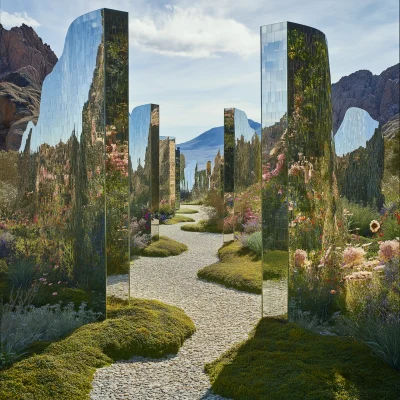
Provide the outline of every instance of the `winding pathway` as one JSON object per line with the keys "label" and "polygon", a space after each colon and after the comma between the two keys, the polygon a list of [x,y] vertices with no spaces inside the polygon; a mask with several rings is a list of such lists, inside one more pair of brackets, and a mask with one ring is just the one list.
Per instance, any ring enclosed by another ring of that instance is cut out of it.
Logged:
{"label": "winding pathway", "polygon": [[[185,342],[177,355],[172,355],[157,360],[137,357],[97,370],[94,378],[91,399],[124,399],[147,400],[157,399],[168,400],[223,399],[211,392],[208,376],[204,372],[204,364],[214,360],[234,344],[245,339],[261,316],[261,295],[250,294],[226,288],[220,285],[202,281],[197,278],[197,270],[218,261],[217,250],[222,244],[222,234],[184,232],[180,228],[181,224],[160,226],[160,234],[185,243],[190,249],[179,256],[166,258],[152,258],[142,257],[135,261],[131,267],[131,297],[156,299],[182,308],[193,319],[197,330],[195,334]],[[109,283],[109,293],[119,294],[127,276],[115,276]],[[197,221],[205,218],[204,212],[200,207],[190,206],[199,210],[199,214],[189,215]]]}

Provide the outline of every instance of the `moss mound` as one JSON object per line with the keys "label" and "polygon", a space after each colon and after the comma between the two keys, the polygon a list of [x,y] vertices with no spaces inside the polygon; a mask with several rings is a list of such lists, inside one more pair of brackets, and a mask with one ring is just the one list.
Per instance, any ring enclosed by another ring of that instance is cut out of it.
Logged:
{"label": "moss mound", "polygon": [[65,339],[46,346],[39,346],[41,354],[35,354],[15,364],[6,370],[0,371],[0,399],[26,400],[31,399],[39,400],[43,399],[74,400],[89,398],[92,378],[96,369],[110,364],[118,359],[128,359],[135,355],[150,357],[159,357],[171,353],[176,353],[186,338],[193,334],[195,330],[194,324],[181,309],[157,301],[143,300],[133,300],[129,302],[115,299],[109,302],[107,320],[82,326]]}
{"label": "moss mound", "polygon": [[199,270],[197,274],[199,278],[212,282],[223,284],[227,287],[236,289],[247,292],[261,294],[262,287],[261,266],[261,259],[248,249],[243,249],[238,242],[234,241],[224,245],[219,249],[218,254],[220,262],[211,265]]}
{"label": "moss mound", "polygon": [[187,246],[184,244],[164,236],[156,236],[152,238],[152,243],[146,248],[142,252],[142,256],[151,257],[163,257],[176,256],[188,250]]}
{"label": "moss mound", "polygon": [[192,232],[200,232],[219,233],[223,233],[221,229],[220,229],[214,225],[210,224],[210,222],[206,220],[202,220],[195,224],[189,224],[181,226],[181,229],[185,231]]}
{"label": "moss mound", "polygon": [[349,338],[324,336],[307,331],[292,323],[288,323],[272,318],[263,318],[248,340],[234,347],[212,363],[207,364],[205,368],[210,377],[213,391],[220,395],[237,400],[319,400],[323,399],[358,400],[373,400],[377,399],[394,400],[399,398],[400,388],[400,374],[370,354],[370,350],[364,345]]}
{"label": "moss mound", "polygon": [[179,223],[188,222],[195,222],[195,220],[193,218],[182,215],[177,215],[167,220],[166,220],[164,224],[167,225],[171,225]]}
{"label": "moss mound", "polygon": [[181,208],[175,212],[177,213],[175,214],[194,214],[199,212],[199,211],[194,209],[188,208]]}
{"label": "moss mound", "polygon": [[264,254],[263,267],[263,280],[279,280],[288,278],[288,272],[289,256],[287,251],[277,250],[269,250]]}

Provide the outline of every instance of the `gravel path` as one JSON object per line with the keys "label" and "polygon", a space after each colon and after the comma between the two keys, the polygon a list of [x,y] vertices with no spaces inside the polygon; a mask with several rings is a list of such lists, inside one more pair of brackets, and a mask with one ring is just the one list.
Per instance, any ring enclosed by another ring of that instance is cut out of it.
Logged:
{"label": "gravel path", "polygon": [[[261,316],[261,296],[228,289],[220,285],[199,280],[196,274],[199,269],[217,261],[217,250],[222,244],[222,234],[184,232],[180,228],[181,224],[160,226],[160,234],[167,236],[186,244],[190,250],[178,256],[166,258],[150,258],[142,257],[135,261],[131,268],[131,297],[155,299],[181,307],[194,321],[197,331],[191,338],[186,341],[177,355],[171,355],[159,360],[135,357],[128,361],[116,363],[108,367],[97,370],[94,378],[91,399],[133,399],[137,400],[168,399],[207,400],[223,398],[211,393],[208,376],[204,372],[204,364],[214,360],[234,344],[245,339]],[[119,275],[109,280],[109,294],[124,295],[123,286],[128,277]],[[206,217],[200,207],[190,206],[199,210],[199,214],[189,215],[197,221]]]}

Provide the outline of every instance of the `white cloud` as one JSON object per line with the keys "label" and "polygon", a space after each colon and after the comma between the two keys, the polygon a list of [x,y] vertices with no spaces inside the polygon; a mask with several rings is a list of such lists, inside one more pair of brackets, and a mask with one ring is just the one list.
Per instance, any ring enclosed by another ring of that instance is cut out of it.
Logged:
{"label": "white cloud", "polygon": [[0,21],[5,28],[9,28],[17,26],[22,26],[20,25],[25,24],[34,28],[41,26],[41,25],[38,21],[31,17],[25,12],[20,13],[18,12],[11,13],[11,14],[5,11],[1,10],[0,11]]}
{"label": "white cloud", "polygon": [[164,7],[164,11],[154,17],[147,16],[138,18],[131,18],[130,25],[130,37],[133,44],[138,46],[143,50],[171,56],[178,56],[194,58],[206,58],[215,57],[222,53],[233,53],[245,58],[259,52],[259,34],[253,32],[243,24],[233,19],[220,17],[213,15],[208,15],[201,9],[194,7],[184,8],[168,5]]}

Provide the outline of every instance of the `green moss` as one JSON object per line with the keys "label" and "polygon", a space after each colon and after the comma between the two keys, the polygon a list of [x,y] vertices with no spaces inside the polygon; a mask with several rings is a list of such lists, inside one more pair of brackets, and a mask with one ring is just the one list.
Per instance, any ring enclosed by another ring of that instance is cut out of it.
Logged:
{"label": "green moss", "polygon": [[175,212],[177,213],[175,214],[194,214],[199,212],[199,211],[194,209],[188,208],[181,208]]}
{"label": "green moss", "polygon": [[151,244],[147,248],[143,249],[142,254],[143,256],[152,257],[166,257],[179,255],[188,249],[186,245],[184,244],[164,236],[160,236],[158,240],[153,240]]}
{"label": "green moss", "polygon": [[189,224],[181,226],[181,229],[185,231],[192,232],[203,232],[218,233],[222,233],[222,230],[217,227],[216,226],[209,223],[210,222],[206,220],[202,220],[195,224]]}
{"label": "green moss", "polygon": [[199,278],[212,282],[220,283],[228,287],[252,293],[261,293],[262,286],[261,275],[261,262],[260,258],[250,251],[241,247],[240,243],[234,241],[224,245],[219,249],[218,254],[220,262],[211,265],[199,270],[197,274]]}
{"label": "green moss", "polygon": [[109,302],[108,320],[82,326],[65,339],[40,348],[37,353],[17,363],[6,370],[0,371],[0,399],[26,400],[35,399],[81,400],[89,397],[93,375],[96,369],[106,366],[119,359],[128,359],[135,355],[150,357],[159,357],[171,353],[176,353],[185,339],[194,333],[195,329],[193,322],[184,313],[181,309],[156,301],[146,300],[132,300],[128,302],[114,299]]}
{"label": "green moss", "polygon": [[195,220],[193,218],[182,215],[177,215],[172,218],[166,220],[164,224],[167,225],[171,225],[184,222],[195,222]]}
{"label": "green moss", "polygon": [[215,361],[204,366],[210,377],[213,391],[217,394],[237,400],[319,400],[324,399],[339,400],[373,400],[377,399],[396,400],[400,391],[400,374],[372,355],[366,346],[349,338],[324,336],[303,329],[293,323],[288,323],[272,318],[263,318],[248,340],[234,347]]}
{"label": "green moss", "polygon": [[283,279],[287,279],[288,275],[288,270],[289,256],[287,251],[277,250],[269,250],[264,254],[263,265],[263,280],[271,280],[275,279],[279,280]]}
{"label": "green moss", "polygon": [[187,201],[181,202],[182,205],[202,205],[204,204],[204,200],[202,199],[197,199],[199,200]]}

